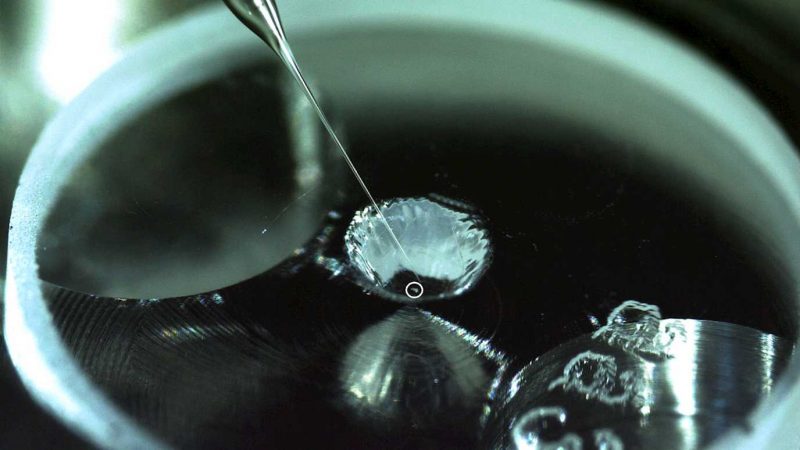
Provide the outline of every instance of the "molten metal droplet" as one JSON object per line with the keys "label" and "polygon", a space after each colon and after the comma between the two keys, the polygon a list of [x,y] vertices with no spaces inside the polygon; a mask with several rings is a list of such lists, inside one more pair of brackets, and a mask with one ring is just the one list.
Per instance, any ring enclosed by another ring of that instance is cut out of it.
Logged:
{"label": "molten metal droplet", "polygon": [[380,207],[407,254],[402,255],[381,223],[373,207],[368,207],[356,213],[346,233],[345,242],[347,255],[361,282],[381,295],[399,301],[417,301],[446,298],[458,295],[472,287],[488,267],[491,259],[491,247],[488,234],[477,215],[466,207],[460,209],[457,202],[442,202],[427,198],[397,199],[381,202]]}

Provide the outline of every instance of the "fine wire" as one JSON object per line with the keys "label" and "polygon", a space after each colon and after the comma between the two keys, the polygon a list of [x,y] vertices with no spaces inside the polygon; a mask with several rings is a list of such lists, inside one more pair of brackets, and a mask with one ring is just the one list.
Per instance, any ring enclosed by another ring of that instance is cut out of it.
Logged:
{"label": "fine wire", "polygon": [[[320,106],[302,74],[285,36],[276,5],[273,0],[224,0],[228,7],[253,31],[265,41],[279,57],[288,69],[314,108],[324,127],[340,151],[346,163],[389,233],[394,243],[400,251],[409,266],[413,265],[409,257],[359,173]],[[255,7],[261,17],[254,17],[251,7]],[[413,273],[418,282],[422,284],[419,276],[408,266],[409,271]],[[257,19],[263,19],[264,23]],[[253,29],[254,25],[258,29]]]}

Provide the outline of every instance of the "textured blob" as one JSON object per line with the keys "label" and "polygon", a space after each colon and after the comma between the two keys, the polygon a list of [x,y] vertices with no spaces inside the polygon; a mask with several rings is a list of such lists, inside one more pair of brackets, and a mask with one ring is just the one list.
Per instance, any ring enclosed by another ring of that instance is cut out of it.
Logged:
{"label": "textured blob", "polygon": [[511,430],[514,444],[516,449],[523,450],[582,450],[582,443],[580,437],[573,433],[562,433],[567,419],[566,411],[560,407],[537,407],[527,412],[515,420]]}
{"label": "textured blob", "polygon": [[594,445],[597,450],[624,450],[624,445],[621,439],[610,429],[599,429],[593,431]]}
{"label": "textured blob", "polygon": [[550,383],[548,389],[552,390],[560,387],[566,392],[576,392],[587,400],[596,400],[609,405],[618,405],[630,404],[638,408],[647,404],[643,392],[644,387],[640,378],[630,370],[619,373],[616,359],[612,356],[585,351],[572,358],[565,366],[561,377],[557,378]]}
{"label": "textured blob", "polygon": [[608,344],[639,356],[661,359],[673,357],[672,350],[675,343],[685,338],[683,332],[679,328],[671,327],[661,321],[662,317],[660,310],[657,306],[632,300],[627,300],[616,307],[609,315],[605,325],[593,333],[593,338],[603,340]]}
{"label": "textured blob", "polygon": [[339,373],[340,399],[337,403],[350,415],[358,419],[359,425],[400,434],[412,432],[435,435],[439,440],[462,434],[461,430],[475,426],[494,378],[506,363],[504,355],[490,347],[488,343],[447,321],[413,306],[404,306],[392,315],[368,328],[355,339],[345,353]]}
{"label": "textured blob", "polygon": [[474,285],[489,265],[491,250],[487,232],[476,215],[455,201],[438,201],[426,198],[397,199],[381,202],[380,208],[403,248],[399,249],[373,207],[368,207],[356,213],[350,224],[345,237],[346,251],[351,264],[363,282],[382,295],[396,300],[407,301],[413,300],[405,292],[409,283],[418,282],[424,286],[424,293],[416,301],[450,297],[461,294]]}

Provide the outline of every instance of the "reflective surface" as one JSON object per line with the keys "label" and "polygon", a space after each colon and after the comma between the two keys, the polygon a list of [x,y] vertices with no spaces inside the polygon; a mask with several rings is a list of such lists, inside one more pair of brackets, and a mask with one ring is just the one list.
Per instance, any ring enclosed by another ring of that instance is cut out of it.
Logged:
{"label": "reflective surface", "polygon": [[179,448],[205,448],[297,445],[301,448],[346,448],[403,447],[472,448],[479,436],[479,416],[491,390],[492,383],[506,363],[505,355],[492,349],[488,342],[428,312],[409,307],[395,310],[380,302],[342,307],[341,300],[322,309],[311,300],[324,294],[310,287],[305,293],[311,297],[287,309],[285,305],[254,307],[265,290],[288,299],[297,288],[286,271],[209,294],[180,299],[154,300],[130,300],[90,297],[50,286],[49,293],[57,326],[84,370],[117,402],[143,424]]}
{"label": "reflective surface", "polygon": [[[786,340],[753,329],[721,322],[672,319],[608,325],[558,346],[532,361],[499,350],[487,333],[474,334],[439,315],[453,315],[447,310],[435,313],[413,307],[392,308],[390,303],[372,302],[322,307],[309,300],[297,302],[290,310],[280,305],[255,307],[266,288],[279,298],[298,289],[291,276],[296,260],[277,272],[222,291],[178,299],[130,300],[84,296],[53,286],[47,288],[58,328],[81,366],[111,397],[142,423],[180,448],[210,448],[292,444],[305,449],[325,444],[331,448],[536,448],[592,448],[590,442],[609,442],[617,448],[700,449],[733,427],[750,428],[747,416],[758,401],[770,394],[792,351]],[[311,286],[304,293],[312,299],[324,294]],[[631,339],[609,339],[610,334]],[[625,345],[637,339],[639,346]]]}
{"label": "reflective surface", "polygon": [[[567,448],[591,448],[600,431],[626,448],[659,449],[701,448],[717,438],[731,426],[749,428],[747,414],[760,399],[771,392],[791,353],[791,346],[779,338],[747,328],[720,322],[679,319],[668,319],[655,323],[670,350],[669,356],[652,358],[650,353],[628,347],[595,334],[583,336],[555,348],[506,378],[499,389],[498,398],[487,417],[485,448],[549,448],[559,441]],[[621,325],[615,332],[625,336],[637,335],[636,325]],[[540,420],[558,420],[558,429],[544,429],[544,425],[530,425]]]}

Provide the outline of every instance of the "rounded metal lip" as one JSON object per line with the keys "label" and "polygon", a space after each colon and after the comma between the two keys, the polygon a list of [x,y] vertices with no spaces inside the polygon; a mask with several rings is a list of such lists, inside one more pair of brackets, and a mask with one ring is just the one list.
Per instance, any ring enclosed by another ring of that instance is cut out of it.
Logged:
{"label": "rounded metal lip", "polygon": [[[14,201],[10,223],[4,328],[9,353],[22,379],[36,400],[99,447],[130,448],[163,448],[167,446],[138,425],[107,398],[87,379],[61,341],[43,297],[36,259],[36,240],[59,190],[71,173],[114,128],[146,107],[178,91],[213,77],[235,64],[262,54],[259,43],[219,5],[193,14],[152,35],[66,107],[47,126],[26,163]],[[786,206],[785,216],[790,221],[781,232],[796,233],[800,227],[800,164],[787,138],[755,101],[723,73],[671,39],[641,27],[637,22],[595,6],[510,0],[499,5],[489,0],[476,1],[472,9],[463,8],[461,2],[444,0],[383,5],[354,0],[331,3],[326,0],[311,0],[286,4],[283,16],[290,34],[360,23],[396,22],[403,19],[496,30],[545,41],[607,61],[679,97],[733,133],[749,148],[758,149],[747,156],[770,178]],[[718,448],[778,448],[795,442],[780,433],[798,432],[788,425],[800,399],[800,355],[795,355],[771,397],[762,403],[750,419],[758,425],[752,433],[730,432],[717,444]],[[572,18],[573,27],[584,27],[582,34],[556,20],[542,20],[539,27],[530,26],[530,18],[559,16]],[[792,260],[800,266],[797,249],[789,249]],[[605,39],[593,39],[593,34],[602,33]],[[624,41],[625,51],[616,47]]]}

